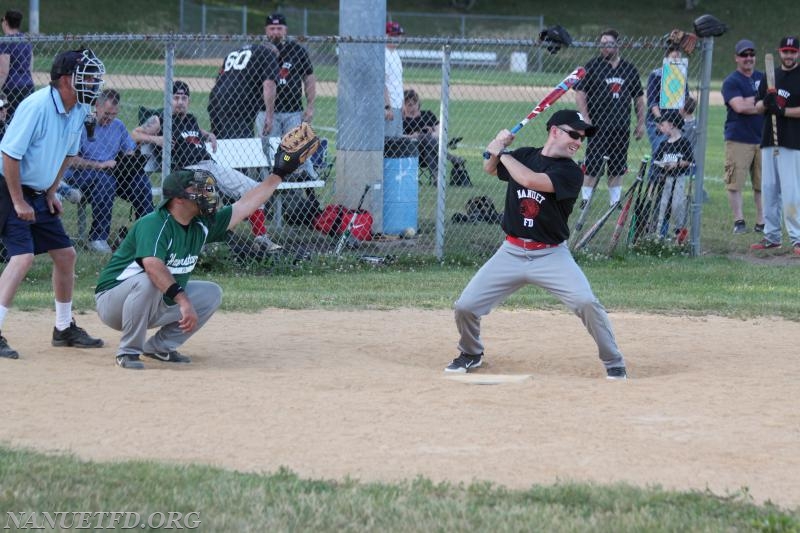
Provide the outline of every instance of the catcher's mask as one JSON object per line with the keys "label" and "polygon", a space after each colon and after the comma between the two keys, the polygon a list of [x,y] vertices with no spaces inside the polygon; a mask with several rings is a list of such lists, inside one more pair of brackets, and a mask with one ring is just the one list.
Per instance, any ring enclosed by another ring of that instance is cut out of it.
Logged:
{"label": "catcher's mask", "polygon": [[104,83],[103,78],[105,71],[104,65],[91,49],[86,48],[72,51],[62,52],[55,59],[51,69],[51,80],[56,80],[65,75],[71,75],[72,86],[76,90],[78,103],[93,105],[100,94]]}
{"label": "catcher's mask", "polygon": [[164,192],[165,203],[171,198],[182,198],[194,201],[199,208],[202,216],[209,216],[216,213],[219,203],[219,197],[215,178],[211,173],[205,170],[199,169],[195,170],[183,170],[170,174],[164,181]]}

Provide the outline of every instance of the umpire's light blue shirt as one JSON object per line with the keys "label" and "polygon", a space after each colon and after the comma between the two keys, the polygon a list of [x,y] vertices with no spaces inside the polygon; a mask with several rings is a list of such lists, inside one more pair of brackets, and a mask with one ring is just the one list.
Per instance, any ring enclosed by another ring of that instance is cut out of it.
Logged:
{"label": "umpire's light blue shirt", "polygon": [[[79,149],[84,120],[90,109],[88,105],[77,103],[68,113],[58,91],[49,86],[38,90],[21,102],[17,108],[0,144],[0,151],[12,158],[20,161],[20,178],[21,184],[37,190],[46,190],[53,184],[66,156],[76,156]],[[0,159],[0,173],[3,173],[3,163]]]}

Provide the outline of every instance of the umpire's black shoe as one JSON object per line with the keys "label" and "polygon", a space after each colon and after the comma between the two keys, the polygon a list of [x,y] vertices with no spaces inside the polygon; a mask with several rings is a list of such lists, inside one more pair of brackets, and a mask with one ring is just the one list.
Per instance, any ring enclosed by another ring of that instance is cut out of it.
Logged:
{"label": "umpire's black shoe", "polygon": [[607,369],[607,379],[616,381],[617,380],[627,380],[627,372],[625,367],[613,367]]}
{"label": "umpire's black shoe", "polygon": [[5,337],[0,334],[0,358],[17,359],[20,357],[17,351],[10,347]]}
{"label": "umpire's black shoe", "polygon": [[481,366],[483,354],[473,355],[466,354],[462,352],[459,356],[452,361],[445,369],[445,372],[466,373],[470,370]]}
{"label": "umpire's black shoe", "polygon": [[144,369],[144,364],[140,360],[140,356],[136,354],[124,354],[116,356],[116,364],[121,367],[125,369],[131,369],[140,370]]}
{"label": "umpire's black shoe", "polygon": [[73,319],[68,328],[62,331],[53,328],[52,345],[58,347],[94,348],[101,348],[104,344],[102,339],[92,337],[83,329],[77,326]]}
{"label": "umpire's black shoe", "polygon": [[182,354],[175,350],[171,350],[167,352],[162,352],[144,353],[145,356],[165,362],[176,363],[191,363],[191,358]]}

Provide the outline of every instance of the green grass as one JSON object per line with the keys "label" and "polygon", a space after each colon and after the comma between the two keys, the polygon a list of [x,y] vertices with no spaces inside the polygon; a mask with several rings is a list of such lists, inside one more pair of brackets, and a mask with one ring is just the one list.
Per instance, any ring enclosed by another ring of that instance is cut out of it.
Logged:
{"label": "green grass", "polygon": [[369,531],[590,531],[597,532],[738,531],[791,532],[800,530],[800,515],[771,505],[755,506],[746,492],[720,497],[701,492],[678,493],[655,487],[641,489],[622,484],[602,486],[565,483],[514,491],[488,483],[458,484],[436,483],[420,478],[396,484],[363,483],[353,480],[304,480],[285,469],[269,474],[247,474],[203,466],[175,466],[144,461],[109,464],[80,461],[70,457],[45,455],[0,447],[0,516],[8,520],[6,513],[81,510],[121,510],[139,513],[143,518],[155,512],[199,512],[200,531],[320,531],[352,532]]}

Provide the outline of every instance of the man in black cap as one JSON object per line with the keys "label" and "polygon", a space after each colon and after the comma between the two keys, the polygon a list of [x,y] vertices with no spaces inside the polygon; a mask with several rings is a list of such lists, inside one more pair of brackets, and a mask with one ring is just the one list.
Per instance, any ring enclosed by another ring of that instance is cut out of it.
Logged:
{"label": "man in black cap", "polygon": [[595,134],[597,128],[588,124],[578,111],[562,110],[555,113],[546,124],[547,140],[542,148],[526,147],[508,151],[515,136],[507,130],[501,130],[488,145],[484,157],[484,171],[508,183],[503,217],[501,225],[507,236],[498,251],[481,268],[468,284],[455,304],[455,318],[460,337],[459,345],[460,355],[446,367],[445,372],[465,373],[483,364],[484,347],[480,335],[480,320],[498,304],[524,285],[531,284],[541,287],[560,300],[579,316],[598,346],[599,354],[609,380],[625,380],[627,375],[624,358],[618,347],[605,309],[595,296],[584,274],[574,260],[566,243],[569,237],[568,218],[581,191],[583,172],[572,159],[586,138]]}
{"label": "man in black cap", "polygon": [[[19,287],[33,263],[34,256],[47,252],[53,262],[53,284],[56,313],[51,345],[60,347],[95,348],[103,346],[103,341],[88,335],[86,331],[76,325],[72,315],[72,300],[76,252],[61,220],[62,205],[56,194],[69,158],[78,154],[82,130],[91,106],[100,94],[105,66],[89,48],[59,53],[52,64],[50,84],[34,93],[20,103],[0,145],[0,234],[10,260],[0,276],[0,328]],[[18,359],[19,355],[0,334],[0,358]]]}

